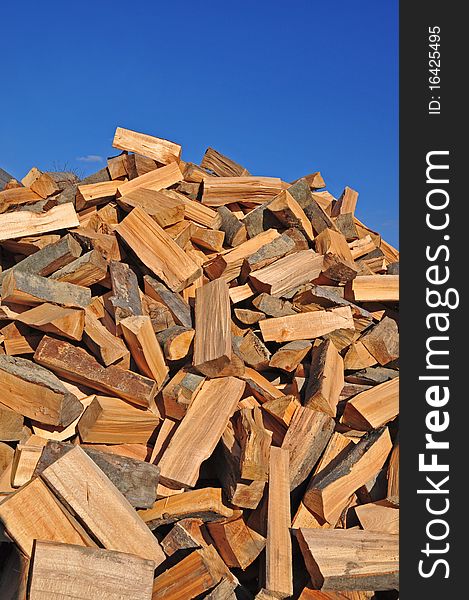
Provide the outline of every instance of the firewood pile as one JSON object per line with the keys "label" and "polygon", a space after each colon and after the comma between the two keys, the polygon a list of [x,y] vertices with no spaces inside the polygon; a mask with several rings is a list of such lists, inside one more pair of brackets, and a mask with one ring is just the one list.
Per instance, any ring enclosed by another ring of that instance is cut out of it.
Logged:
{"label": "firewood pile", "polygon": [[44,599],[120,600],[270,600],[285,598],[341,600],[396,599],[398,583],[399,459],[398,422],[398,252],[354,216],[358,193],[347,186],[338,199],[328,192],[319,171],[290,183],[275,177],[259,177],[210,147],[199,165],[183,161],[179,144],[117,127],[113,146],[123,152],[107,160],[107,167],[81,181],[73,173],[30,170],[21,181],[9,180],[0,194],[1,297],[0,320],[0,599]]}

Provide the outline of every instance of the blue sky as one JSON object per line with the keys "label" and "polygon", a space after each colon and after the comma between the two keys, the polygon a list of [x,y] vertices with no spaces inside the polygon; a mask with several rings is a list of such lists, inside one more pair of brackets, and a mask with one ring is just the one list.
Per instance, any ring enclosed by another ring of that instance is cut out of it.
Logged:
{"label": "blue sky", "polygon": [[71,3],[47,1],[7,3],[3,6],[0,45],[3,67],[0,100],[0,166],[20,178],[33,166],[48,170],[68,166],[85,174],[98,170],[105,163],[77,160],[85,156],[106,157],[113,154],[112,137],[117,125],[160,136],[183,144],[183,159],[199,163],[207,146],[212,146],[238,161],[256,175],[279,176],[288,181],[320,169],[330,192],[338,196],[346,184],[360,191],[357,216],[397,246],[398,235],[398,0],[322,1],[315,0],[238,2],[234,4],[180,0],[174,3],[148,0],[133,2],[120,0]]}

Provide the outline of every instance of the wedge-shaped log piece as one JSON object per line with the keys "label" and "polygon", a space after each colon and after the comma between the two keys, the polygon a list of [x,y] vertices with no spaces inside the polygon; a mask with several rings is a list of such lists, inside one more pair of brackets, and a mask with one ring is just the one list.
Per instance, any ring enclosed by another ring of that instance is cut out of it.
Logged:
{"label": "wedge-shaped log piece", "polygon": [[53,281],[47,278],[32,274],[13,270],[4,279],[2,285],[2,301],[33,306],[44,302],[48,302],[62,306],[72,308],[85,308],[91,301],[91,294],[90,290],[84,287],[71,284]]}
{"label": "wedge-shaped log piece", "polygon": [[348,448],[339,461],[317,474],[311,481],[302,502],[314,513],[334,526],[352,493],[366,483],[379,472],[383,466],[392,447],[388,428],[380,430],[376,430],[365,436],[356,445]]}
{"label": "wedge-shaped log piece", "polygon": [[187,367],[178,371],[164,388],[162,394],[165,409],[165,413],[167,417],[178,420],[182,419],[186,412],[188,407],[196,395],[205,379],[205,377],[195,373],[193,369]]}
{"label": "wedge-shaped log piece", "polygon": [[317,311],[304,313],[288,316],[263,320],[259,322],[259,324],[264,341],[288,342],[290,341],[314,339],[335,331],[339,329],[347,329],[354,330],[355,327],[350,307],[342,307],[326,311]]}
{"label": "wedge-shaped log piece", "polygon": [[178,164],[174,162],[163,167],[149,171],[125,183],[119,182],[118,191],[118,196],[125,196],[131,192],[142,188],[157,191],[159,191],[172,185],[184,179]]}
{"label": "wedge-shaped log piece", "polygon": [[215,279],[221,277],[229,282],[236,278],[240,275],[242,266],[244,260],[263,246],[271,242],[280,235],[275,229],[269,229],[263,232],[224,254],[221,254],[211,261],[205,267],[205,271],[211,279]]}
{"label": "wedge-shaped log piece", "polygon": [[25,359],[2,355],[0,359],[0,384],[3,391],[1,399],[2,404],[23,415],[39,422],[54,425],[66,426],[81,414],[82,406],[76,396],[69,392],[57,377],[48,370]]}
{"label": "wedge-shaped log piece", "polygon": [[241,276],[246,279],[249,274],[256,270],[264,268],[287,255],[308,249],[308,244],[304,235],[298,229],[289,229],[271,242],[261,247],[253,254],[245,259],[242,269]]}
{"label": "wedge-shaped log piece", "polygon": [[84,413],[78,423],[78,431],[83,442],[102,444],[146,444],[153,434],[160,420],[154,413],[148,410],[142,410],[118,398],[103,396],[96,396]]}
{"label": "wedge-shaped log piece", "polygon": [[72,598],[79,600],[88,600],[94,597],[104,600],[151,600],[154,566],[153,561],[144,559],[128,553],[57,543],[38,541],[35,546],[29,586],[29,600],[44,600]]}
{"label": "wedge-shaped log piece", "polygon": [[270,458],[268,506],[266,557],[266,589],[276,593],[283,598],[291,596],[293,592],[292,551],[290,532],[291,521],[290,512],[290,497],[289,454],[287,450],[272,446]]}
{"label": "wedge-shaped log piece", "polygon": [[43,199],[53,195],[78,182],[77,176],[71,172],[37,172],[36,175],[29,185],[30,189],[39,194]]}
{"label": "wedge-shaped log piece", "polygon": [[298,340],[284,345],[273,355],[270,361],[270,367],[280,369],[287,372],[291,372],[295,370],[300,363],[306,356],[311,349],[311,343],[304,340]]}
{"label": "wedge-shaped log piece", "polygon": [[192,327],[192,320],[190,307],[178,293],[173,292],[164,285],[148,275],[144,275],[144,288],[147,295],[159,302],[163,303],[170,311],[176,323],[185,327]]}
{"label": "wedge-shaped log piece", "polygon": [[192,342],[195,334],[195,330],[186,327],[178,326],[174,326],[162,331],[157,334],[157,340],[162,347],[164,352],[164,356],[167,360],[174,361],[181,360],[187,357],[192,347]]}
{"label": "wedge-shaped log piece", "polygon": [[388,479],[387,500],[395,505],[399,506],[399,440],[397,440],[392,451],[390,461],[389,461],[387,477]]}
{"label": "wedge-shaped log piece", "polygon": [[[130,503],[133,507],[142,509],[152,506],[156,499],[156,489],[159,478],[159,469],[155,465],[130,457],[101,451],[98,449],[81,446],[84,451],[97,465]],[[39,475],[50,465],[74,448],[73,444],[49,441],[43,449],[35,468],[35,476]]]}
{"label": "wedge-shaped log piece", "polygon": [[20,261],[15,266],[10,269],[4,270],[0,275],[0,282],[2,282],[5,276],[12,270],[18,270],[46,277],[63,267],[72,262],[81,255],[82,251],[80,244],[69,234],[57,241],[48,245]]}
{"label": "wedge-shaped log piece", "polygon": [[127,264],[111,260],[109,269],[110,273],[113,295],[108,299],[113,308],[116,324],[119,324],[121,319],[131,316],[139,315],[143,315],[142,302],[136,274]]}
{"label": "wedge-shaped log piece", "polygon": [[16,447],[11,470],[11,485],[16,488],[21,486],[28,482],[32,479],[36,466],[41,456],[44,447],[47,443],[47,439],[33,435],[24,443],[19,443]]}
{"label": "wedge-shaped log piece", "polygon": [[106,277],[107,271],[107,262],[103,255],[99,251],[95,249],[78,258],[71,263],[63,267],[51,275],[51,279],[61,282],[65,282],[82,286],[89,287],[101,281]]}
{"label": "wedge-shaped log piece", "polygon": [[293,227],[303,232],[309,240],[313,241],[314,237],[312,226],[310,221],[300,205],[290,193],[286,190],[283,190],[268,204],[267,209],[274,214],[277,219],[287,227]]}
{"label": "wedge-shaped log piece", "polygon": [[155,381],[133,372],[125,370],[113,365],[104,367],[93,357],[84,350],[67,342],[44,336],[37,348],[34,357],[36,362],[48,368],[67,379],[103,392],[114,394],[136,405],[148,407],[152,402],[157,390]]}
{"label": "wedge-shaped log piece", "polygon": [[360,302],[399,302],[399,275],[364,275],[357,277],[352,281],[348,292],[350,300],[354,300]]}
{"label": "wedge-shaped log piece", "polygon": [[183,220],[185,211],[184,202],[178,198],[172,198],[160,192],[143,188],[139,188],[119,198],[117,203],[128,212],[134,208],[139,207],[146,211],[161,227],[167,227]]}
{"label": "wedge-shaped log piece", "polygon": [[282,448],[289,451],[290,490],[294,490],[309,476],[331,437],[335,426],[334,421],[329,415],[301,406],[294,413],[282,443]]}
{"label": "wedge-shaped log piece", "polygon": [[81,340],[84,327],[84,311],[80,309],[62,307],[52,304],[44,303],[19,314],[16,318],[16,321],[48,333],[51,333],[77,341]]}
{"label": "wedge-shaped log piece", "polygon": [[119,225],[116,230],[146,266],[165,282],[172,291],[181,291],[201,275],[201,270],[157,223],[140,208],[135,208]]}
{"label": "wedge-shaped log piece", "polygon": [[358,199],[358,192],[347,186],[346,186],[343,192],[340,197],[334,205],[332,211],[332,216],[335,217],[339,215],[339,214],[354,213],[355,209]]}
{"label": "wedge-shaped log piece", "polygon": [[304,405],[308,407],[323,412],[335,418],[340,394],[344,385],[344,365],[343,360],[334,345],[330,340],[326,340],[313,349],[311,367],[305,394]]}
{"label": "wedge-shaped log piece", "polygon": [[106,203],[114,199],[116,195],[118,186],[120,182],[118,181],[106,181],[104,182],[94,183],[82,185],[79,185],[76,197],[76,207],[78,211],[80,211],[93,206]]}
{"label": "wedge-shaped log piece", "polygon": [[212,377],[219,375],[230,362],[232,357],[231,322],[229,290],[226,282],[222,279],[217,279],[196,289],[195,315],[196,329],[194,348],[193,364],[195,368],[205,375]]}
{"label": "wedge-shaped log piece", "polygon": [[165,571],[154,580],[152,600],[192,600],[209,591],[225,578],[230,580],[234,579],[227,567],[212,545],[195,551],[172,567]]}
{"label": "wedge-shaped log piece", "polygon": [[363,335],[359,340],[364,346],[377,361],[381,365],[385,365],[392,361],[396,360],[399,356],[399,336],[398,327],[396,321],[386,316],[374,327]]}
{"label": "wedge-shaped log piece", "polygon": [[347,402],[341,422],[354,429],[359,430],[366,431],[380,427],[384,425],[396,417],[399,412],[399,376],[360,393]]}
{"label": "wedge-shaped log piece", "polygon": [[77,517],[105,548],[109,550],[126,551],[146,559],[153,560],[157,566],[166,558],[158,542],[129,503],[94,462],[81,448],[75,447],[44,470],[40,477],[74,513]]}
{"label": "wedge-shaped log piece", "polygon": [[118,149],[136,153],[154,160],[162,164],[167,164],[179,161],[182,149],[180,145],[168,140],[137,132],[117,126],[113,142],[113,147]]}
{"label": "wedge-shaped log piece", "polygon": [[[24,419],[22,415],[16,411],[9,408],[2,404],[0,404],[0,440],[4,442],[11,441],[19,441],[23,436],[23,429]],[[1,463],[0,465],[0,473],[1,471]]]}
{"label": "wedge-shaped log piece", "polygon": [[265,546],[266,541],[264,537],[248,526],[243,517],[238,514],[231,518],[221,521],[208,523],[207,528],[218,552],[228,567],[245,569],[254,562]]}
{"label": "wedge-shaped log piece", "polygon": [[35,478],[16,492],[4,500],[0,505],[0,519],[8,534],[26,556],[31,557],[35,540],[63,542],[83,546],[96,546],[85,531],[60,503],[41,479]]}
{"label": "wedge-shaped log piece", "polygon": [[303,556],[314,587],[318,589],[357,590],[367,589],[378,590],[389,590],[398,588],[399,562],[399,544],[397,535],[355,530],[333,530],[299,529],[298,534],[298,539]]}
{"label": "wedge-shaped log piece", "polygon": [[85,310],[85,324],[83,340],[86,345],[95,356],[106,366],[113,364],[125,357],[128,356],[129,352],[123,341],[119,338],[113,335],[89,309]]}
{"label": "wedge-shaped log piece", "polygon": [[217,211],[185,196],[171,189],[172,190],[160,190],[166,196],[183,202],[185,211],[185,218],[193,222],[211,229],[219,229],[221,224],[221,218]]}
{"label": "wedge-shaped log piece", "polygon": [[154,332],[149,316],[131,316],[119,321],[126,341],[132,355],[140,371],[145,375],[155,380],[159,389],[161,389],[167,377],[169,370],[165,362],[163,352]]}
{"label": "wedge-shaped log piece", "polygon": [[223,504],[221,489],[208,487],[196,490],[189,491],[156,501],[150,509],[138,511],[140,516],[150,529],[155,529],[163,525],[167,525],[186,518],[195,518],[200,519],[205,522],[227,518],[233,516],[233,510]]}
{"label": "wedge-shaped log piece", "polygon": [[355,507],[355,511],[361,525],[364,530],[385,533],[399,534],[399,508],[386,500],[382,500],[374,503],[370,503]]}
{"label": "wedge-shaped log piece", "polygon": [[11,207],[15,207],[41,200],[41,196],[27,187],[18,187],[20,188],[4,189],[4,187],[0,193],[0,213],[4,213]]}
{"label": "wedge-shaped log piece", "polygon": [[351,344],[344,358],[344,370],[352,370],[363,369],[377,364],[377,361],[371,353],[366,348],[360,340]]}
{"label": "wedge-shaped log piece", "polygon": [[47,232],[76,227],[80,224],[72,202],[60,205],[56,206],[44,213],[37,213],[30,211],[18,211],[0,215],[0,241],[5,240],[10,240],[30,236],[35,236]]}
{"label": "wedge-shaped log piece", "polygon": [[207,169],[220,177],[240,177],[249,176],[250,174],[246,169],[231,159],[220,153],[213,148],[209,147],[206,151],[200,165],[203,169]]}
{"label": "wedge-shaped log piece", "polygon": [[166,555],[171,556],[181,550],[193,549],[207,547],[209,544],[205,538],[209,538],[202,529],[204,523],[202,519],[194,518],[186,518],[175,523],[171,530],[164,538],[161,543]]}
{"label": "wedge-shaped log piece", "polygon": [[241,479],[255,481],[268,481],[269,459],[272,434],[266,430],[263,423],[261,410],[256,407],[253,408],[244,408],[239,411],[239,415],[235,422],[235,434],[240,447],[240,463],[239,470]]}
{"label": "wedge-shaped log piece", "polygon": [[239,245],[247,240],[247,234],[246,227],[230,209],[225,206],[220,206],[217,211],[221,218],[221,223],[220,228],[225,234],[225,242],[230,246],[234,247]]}
{"label": "wedge-shaped log piece", "polygon": [[203,204],[210,206],[219,206],[229,204],[233,202],[247,202],[261,204],[275,197],[282,189],[282,183],[280,179],[273,177],[204,177],[204,188],[202,200]]}
{"label": "wedge-shaped log piece", "polygon": [[198,478],[200,465],[211,455],[237,405],[244,391],[245,383],[233,377],[227,377],[204,382],[172,438],[159,463],[162,482],[172,487],[194,487]]}
{"label": "wedge-shaped log piece", "polygon": [[257,270],[250,274],[250,280],[252,284],[258,291],[267,293],[273,296],[280,297],[299,286],[315,279],[320,275],[323,268],[323,256],[314,252],[313,250],[305,250],[292,254],[290,254],[261,269]]}

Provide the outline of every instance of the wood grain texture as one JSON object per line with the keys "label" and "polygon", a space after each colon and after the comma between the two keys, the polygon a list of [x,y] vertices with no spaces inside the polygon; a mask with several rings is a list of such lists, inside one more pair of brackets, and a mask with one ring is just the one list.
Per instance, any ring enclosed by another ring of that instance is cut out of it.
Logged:
{"label": "wood grain texture", "polygon": [[77,227],[80,224],[72,202],[53,207],[48,211],[44,213],[37,213],[29,211],[15,212],[0,215],[0,241],[5,240],[9,240],[29,236],[37,235],[48,232],[69,228]]}

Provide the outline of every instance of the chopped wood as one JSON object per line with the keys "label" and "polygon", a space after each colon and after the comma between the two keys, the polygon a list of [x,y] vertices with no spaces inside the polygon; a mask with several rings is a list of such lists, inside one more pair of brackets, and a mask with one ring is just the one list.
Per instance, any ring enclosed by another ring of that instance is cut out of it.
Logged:
{"label": "chopped wood", "polygon": [[366,348],[361,340],[351,344],[344,358],[344,370],[356,370],[366,368],[377,364],[377,361],[371,353]]}
{"label": "chopped wood", "polygon": [[134,191],[142,188],[157,191],[159,191],[172,185],[181,180],[183,176],[176,161],[165,166],[147,172],[127,182],[118,182],[117,196],[125,196]]}
{"label": "chopped wood", "polygon": [[346,403],[341,422],[354,429],[367,431],[379,428],[395,418],[399,412],[399,377],[390,380],[375,386],[370,389],[358,394]]}
{"label": "chopped wood", "polygon": [[86,528],[107,550],[127,551],[149,560],[153,560],[156,566],[165,560],[165,555],[157,541],[129,503],[94,462],[81,448],[75,447],[45,469],[40,476],[61,500],[69,507]]}
{"label": "chopped wood", "polygon": [[151,600],[152,595],[153,573],[155,565],[153,561],[144,559],[132,554],[95,548],[87,548],[68,544],[38,541],[35,546],[30,578],[29,595],[30,600],[49,600],[53,598],[73,598],[79,600],[86,600],[99,596],[100,600],[114,600],[119,597],[129,600]]}
{"label": "chopped wood", "polygon": [[210,206],[219,206],[229,204],[233,202],[248,202],[257,204],[261,204],[275,197],[282,189],[282,182],[279,178],[271,177],[238,176],[232,177],[210,177],[206,176],[203,182],[203,195],[202,200],[203,204]]}
{"label": "chopped wood", "polygon": [[52,207],[49,211],[42,213],[36,213],[31,211],[13,212],[0,215],[0,241],[5,240],[10,240],[27,236],[32,236],[40,234],[79,226],[79,221],[72,202]]}
{"label": "chopped wood", "polygon": [[53,273],[50,278],[60,282],[65,282],[81,286],[89,287],[105,279],[107,272],[108,264],[102,253],[98,250],[94,249],[58,270]]}
{"label": "chopped wood", "polygon": [[200,165],[203,169],[207,169],[219,177],[241,177],[250,175],[250,173],[243,167],[234,161],[210,147],[206,151]]}
{"label": "chopped wood", "polygon": [[195,333],[195,329],[179,326],[173,326],[157,334],[157,339],[163,349],[165,358],[170,361],[176,361],[181,360],[189,355],[194,337]]}
{"label": "chopped wood", "polygon": [[357,277],[352,281],[349,293],[351,301],[370,302],[399,302],[399,275],[363,275]]}
{"label": "chopped wood", "polygon": [[299,364],[306,356],[311,349],[312,345],[311,342],[303,340],[297,340],[284,345],[271,357],[269,365],[272,368],[277,368],[287,372],[293,372]]}
{"label": "chopped wood", "polygon": [[78,185],[78,189],[76,197],[76,210],[81,211],[92,206],[103,204],[115,199],[119,183],[116,181],[106,181],[104,182],[94,183],[83,185]]}
{"label": "chopped wood", "polygon": [[0,440],[3,442],[19,441],[22,437],[23,426],[24,424],[24,419],[22,415],[16,411],[9,408],[2,404],[0,404]]}
{"label": "chopped wood", "polygon": [[327,311],[319,311],[304,313],[288,316],[263,320],[259,324],[264,341],[286,342],[290,341],[314,339],[339,329],[355,329],[351,310],[348,306]]}
{"label": "chopped wood", "polygon": [[335,418],[338,403],[341,391],[344,385],[344,365],[343,360],[334,345],[330,340],[325,340],[313,348],[312,359],[305,396],[304,405],[308,407],[326,413]]}
{"label": "chopped wood", "polygon": [[227,566],[231,568],[240,568],[244,570],[253,563],[265,547],[266,541],[264,537],[249,527],[243,518],[236,514],[234,517],[221,521],[212,522],[207,524],[207,528],[213,541],[215,547]]}
{"label": "chopped wood", "polygon": [[225,234],[225,242],[229,245],[233,247],[237,246],[246,241],[247,241],[247,233],[245,225],[241,222],[231,210],[225,206],[219,206],[217,211],[221,218],[220,228]]}
{"label": "chopped wood", "polygon": [[134,404],[146,407],[150,406],[157,391],[157,387],[155,381],[134,372],[125,370],[113,365],[104,367],[82,348],[76,347],[67,342],[44,336],[36,350],[34,360],[41,365],[70,380],[106,393],[114,394]]}
{"label": "chopped wood", "polygon": [[370,503],[355,507],[355,511],[363,529],[368,531],[397,534],[399,533],[399,508],[392,504],[386,501],[378,501],[380,502]]}
{"label": "chopped wood", "polygon": [[332,210],[332,216],[337,216],[341,214],[350,213],[354,213],[358,198],[358,192],[347,186],[346,186],[342,194],[339,199],[335,203]]}
{"label": "chopped wood", "polygon": [[184,202],[180,199],[167,196],[160,192],[143,188],[139,188],[119,198],[117,203],[121,206],[129,213],[133,208],[139,207],[146,211],[161,227],[167,227],[180,222],[184,219],[185,209]]}
{"label": "chopped wood", "polygon": [[360,340],[363,345],[376,360],[381,365],[385,365],[395,360],[399,357],[399,338],[398,327],[396,321],[386,316],[374,327],[363,335]]}
{"label": "chopped wood", "polygon": [[398,535],[354,530],[331,530],[299,529],[298,538],[303,556],[315,589],[359,590],[366,588],[381,590],[394,589],[398,588],[398,575],[399,571],[398,560],[399,552]]}
{"label": "chopped wood", "polygon": [[399,441],[397,440],[392,451],[388,467],[388,482],[387,495],[386,499],[393,504],[399,506]]}
{"label": "chopped wood", "polygon": [[152,159],[162,164],[166,164],[179,161],[182,149],[180,145],[170,141],[145,134],[137,132],[117,126],[113,142],[113,147],[123,150],[133,152]]}

